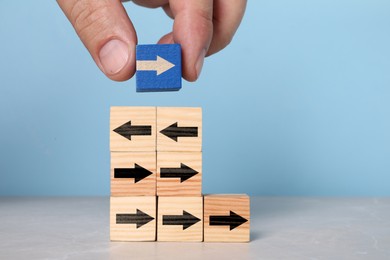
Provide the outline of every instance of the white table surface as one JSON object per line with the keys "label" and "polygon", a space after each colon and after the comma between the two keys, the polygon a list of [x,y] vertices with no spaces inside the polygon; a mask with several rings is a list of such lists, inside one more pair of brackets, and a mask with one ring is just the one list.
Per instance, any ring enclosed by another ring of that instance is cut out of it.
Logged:
{"label": "white table surface", "polygon": [[299,198],[251,197],[251,243],[201,243],[141,242],[109,242],[109,198],[101,197],[99,198],[0,198],[0,259],[146,259],[260,259],[390,259],[390,198]]}

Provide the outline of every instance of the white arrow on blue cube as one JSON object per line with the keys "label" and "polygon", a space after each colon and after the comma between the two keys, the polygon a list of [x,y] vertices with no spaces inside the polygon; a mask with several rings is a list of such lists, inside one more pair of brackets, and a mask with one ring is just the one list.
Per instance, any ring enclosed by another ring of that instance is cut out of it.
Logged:
{"label": "white arrow on blue cube", "polygon": [[136,45],[136,92],[176,91],[181,89],[182,72],[181,65],[181,46],[178,44],[150,44],[146,45]]}

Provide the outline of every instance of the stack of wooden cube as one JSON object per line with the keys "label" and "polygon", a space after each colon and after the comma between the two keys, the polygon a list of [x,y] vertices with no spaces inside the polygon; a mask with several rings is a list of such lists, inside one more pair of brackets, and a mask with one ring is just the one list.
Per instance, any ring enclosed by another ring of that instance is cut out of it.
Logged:
{"label": "stack of wooden cube", "polygon": [[245,242],[249,241],[249,224],[250,220],[249,205],[249,197],[245,195],[202,195],[202,108],[142,107],[112,107],[110,118],[111,183],[110,216],[110,236],[112,241],[184,241]]}

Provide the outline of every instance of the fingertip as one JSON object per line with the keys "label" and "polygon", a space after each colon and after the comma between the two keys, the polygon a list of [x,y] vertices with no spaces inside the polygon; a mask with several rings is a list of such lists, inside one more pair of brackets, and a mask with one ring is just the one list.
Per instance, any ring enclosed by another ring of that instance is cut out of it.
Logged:
{"label": "fingertip", "polygon": [[209,47],[211,42],[213,33],[212,12],[213,8],[212,5],[212,1],[207,0],[197,1],[184,1],[176,0],[170,2],[170,7],[174,15],[173,38],[175,43],[181,44],[182,48],[183,66],[182,64],[183,78],[191,82],[197,80],[201,72],[203,66],[205,54]]}
{"label": "fingertip", "polygon": [[[186,50],[182,48],[182,59],[183,60],[182,65],[182,77],[186,80],[192,82],[197,80],[199,76],[200,72],[202,68],[205,55],[206,51],[204,50],[200,55],[196,61],[195,66],[191,66],[194,68],[192,69],[188,69],[189,65],[187,60],[186,55],[183,54],[187,52]],[[158,44],[172,44],[176,43],[174,40],[173,34],[174,33],[170,32],[159,39]]]}
{"label": "fingertip", "polygon": [[95,60],[98,66],[105,75],[109,78],[116,81],[124,81],[130,79],[134,75],[135,71],[135,43],[127,42],[121,39],[115,38],[109,40],[103,44],[98,53],[97,59]]}
{"label": "fingertip", "polygon": [[205,49],[203,49],[200,54],[195,65],[196,75],[196,79],[199,78],[200,75],[203,67],[204,61],[206,54],[207,50]]}
{"label": "fingertip", "polygon": [[158,44],[172,44],[174,43],[173,34],[172,32],[169,33],[160,38],[160,41],[159,39]]}
{"label": "fingertip", "polygon": [[246,7],[247,0],[214,0],[214,25],[213,39],[209,48],[207,55],[208,56],[218,52],[228,46],[232,40],[242,20]]}
{"label": "fingertip", "polygon": [[123,6],[119,1],[99,0],[88,0],[83,1],[71,0],[58,0],[59,4],[73,25],[80,38],[90,53],[93,59],[102,72],[109,78],[116,81],[123,81],[132,77],[135,72],[135,46],[137,42],[137,36],[134,28]]}
{"label": "fingertip", "polygon": [[203,66],[205,58],[206,51],[204,48],[200,53],[194,64],[184,64],[182,68],[183,72],[183,78],[188,81],[191,82],[193,82],[197,80],[200,76]]}

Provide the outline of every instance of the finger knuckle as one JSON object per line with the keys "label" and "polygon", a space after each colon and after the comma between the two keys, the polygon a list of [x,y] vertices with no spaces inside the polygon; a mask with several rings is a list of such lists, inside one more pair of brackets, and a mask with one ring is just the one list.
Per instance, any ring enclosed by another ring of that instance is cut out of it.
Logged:
{"label": "finger knuckle", "polygon": [[212,23],[213,18],[212,13],[210,10],[204,9],[198,9],[200,10],[196,10],[195,14],[198,18],[199,17],[204,20],[204,22],[208,23]]}
{"label": "finger knuckle", "polygon": [[[110,12],[110,7],[106,1],[96,1],[96,4],[92,5],[91,6],[90,1],[81,0],[76,2],[72,9],[70,16],[74,26],[78,33],[82,35],[88,34],[92,31],[96,34],[96,29],[103,30],[107,27],[109,14]],[[93,30],[88,30],[92,27],[93,27]]]}

